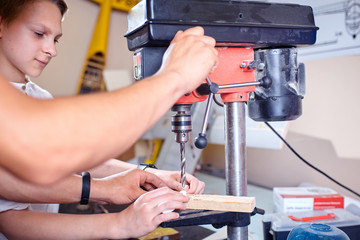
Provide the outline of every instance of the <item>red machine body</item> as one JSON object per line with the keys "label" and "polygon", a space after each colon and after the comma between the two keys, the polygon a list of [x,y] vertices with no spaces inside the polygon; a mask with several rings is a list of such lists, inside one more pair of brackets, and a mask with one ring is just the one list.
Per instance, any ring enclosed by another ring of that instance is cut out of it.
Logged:
{"label": "red machine body", "polygon": [[[225,85],[232,84],[247,83],[254,82],[255,80],[254,70],[246,68],[254,59],[254,53],[252,48],[228,47],[217,47],[218,55],[218,64],[216,68],[209,76],[212,83],[215,83],[220,86]],[[248,101],[249,92],[255,92],[255,86],[251,86],[247,87],[229,88],[221,89],[217,93],[221,95],[222,102],[237,102]],[[208,96],[200,95],[195,90],[188,95],[181,97],[175,104],[191,104],[195,102],[200,102],[206,100]],[[206,83],[205,79],[203,83]]]}

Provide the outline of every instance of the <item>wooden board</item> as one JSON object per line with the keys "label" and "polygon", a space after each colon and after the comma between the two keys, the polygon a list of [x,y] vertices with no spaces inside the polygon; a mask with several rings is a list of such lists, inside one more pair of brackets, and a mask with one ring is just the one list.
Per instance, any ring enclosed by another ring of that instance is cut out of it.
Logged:
{"label": "wooden board", "polygon": [[240,212],[245,212],[250,213],[254,211],[255,205],[255,197],[242,197],[238,196],[218,195],[196,194],[188,194],[190,200],[187,204],[187,209],[215,210],[219,211]]}
{"label": "wooden board", "polygon": [[159,227],[152,232],[144,236],[139,238],[139,240],[155,240],[162,239],[175,240],[180,239],[180,237],[179,232],[172,228],[165,228]]}

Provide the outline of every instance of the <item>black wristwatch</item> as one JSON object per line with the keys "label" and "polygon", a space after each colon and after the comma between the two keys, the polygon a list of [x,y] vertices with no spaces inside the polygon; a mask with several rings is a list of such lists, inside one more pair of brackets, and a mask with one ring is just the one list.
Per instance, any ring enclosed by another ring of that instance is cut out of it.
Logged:
{"label": "black wristwatch", "polygon": [[143,170],[145,170],[147,168],[152,168],[157,169],[157,167],[153,164],[142,163],[138,165],[137,168]]}
{"label": "black wristwatch", "polygon": [[80,204],[83,205],[87,205],[89,201],[90,189],[90,184],[91,180],[90,173],[88,172],[82,172],[82,190]]}

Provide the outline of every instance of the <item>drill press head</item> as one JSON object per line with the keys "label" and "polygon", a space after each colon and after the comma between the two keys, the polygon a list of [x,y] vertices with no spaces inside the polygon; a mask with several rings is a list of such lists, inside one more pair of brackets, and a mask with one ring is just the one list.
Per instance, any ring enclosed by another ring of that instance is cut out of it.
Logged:
{"label": "drill press head", "polygon": [[[135,50],[136,60],[136,79],[142,79],[155,73],[161,65],[163,54],[177,31],[186,29],[195,26],[203,26],[205,34],[215,38],[218,48],[233,48],[252,49],[254,64],[250,64],[242,62],[237,63],[240,67],[244,64],[248,65],[242,71],[254,71],[254,81],[260,81],[264,83],[255,87],[249,98],[245,98],[248,102],[249,116],[257,121],[282,121],[295,119],[301,115],[302,111],[301,101],[305,92],[304,65],[297,63],[297,56],[296,47],[314,44],[316,40],[316,31],[319,29],[315,26],[312,8],[308,6],[293,4],[219,0],[143,0],[128,13],[128,30],[126,34],[129,50]],[[173,130],[176,134],[176,142],[187,141],[188,133],[189,107],[192,103],[204,101],[207,96],[198,96],[195,91],[181,98],[173,109],[176,113],[173,119]],[[182,105],[187,105],[185,111]],[[214,81],[219,85],[222,83]],[[214,73],[219,70],[219,66]]]}

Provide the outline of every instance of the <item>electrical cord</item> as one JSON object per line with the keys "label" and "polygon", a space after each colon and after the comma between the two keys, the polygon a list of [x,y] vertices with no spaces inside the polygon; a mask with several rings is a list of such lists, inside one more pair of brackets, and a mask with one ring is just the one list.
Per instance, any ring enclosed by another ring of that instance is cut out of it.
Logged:
{"label": "electrical cord", "polygon": [[337,184],[343,188],[354,194],[359,197],[360,197],[360,194],[356,192],[355,191],[339,182],[324,172],[307,161],[291,147],[291,146],[277,131],[267,122],[263,122],[283,141],[283,142],[295,155],[307,165],[313,169],[320,173],[326,177],[330,180]]}
{"label": "electrical cord", "polygon": [[214,94],[213,97],[214,102],[219,106],[222,107],[224,107],[224,103],[223,105],[216,97],[216,94]]}
{"label": "electrical cord", "polygon": [[[350,188],[344,185],[333,178],[323,171],[313,165],[303,158],[300,154],[296,152],[286,140],[267,122],[263,122],[283,141],[283,142],[299,159],[311,168],[323,175],[338,185],[352,193],[357,196],[360,197],[360,194],[356,192]],[[215,97],[215,93],[213,97],[215,103],[223,108],[224,104],[220,103],[218,99]]]}

